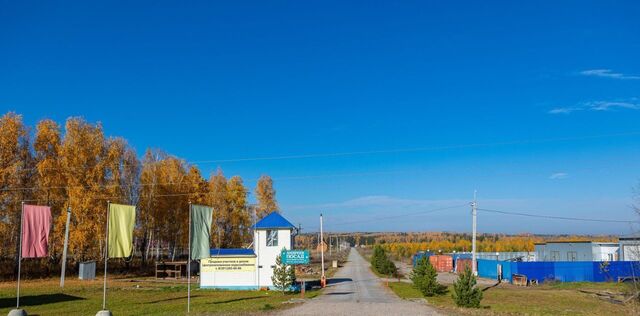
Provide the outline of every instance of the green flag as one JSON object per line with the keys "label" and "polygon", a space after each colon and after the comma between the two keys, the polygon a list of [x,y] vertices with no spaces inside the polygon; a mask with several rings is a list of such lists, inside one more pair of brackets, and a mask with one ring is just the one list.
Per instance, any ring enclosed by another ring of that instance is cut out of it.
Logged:
{"label": "green flag", "polygon": [[110,204],[109,212],[108,235],[108,258],[117,258],[128,257],[131,255],[133,248],[133,232],[135,221],[135,206],[114,204]]}
{"label": "green flag", "polygon": [[210,231],[212,222],[213,208],[200,205],[192,205],[191,216],[191,255],[192,259],[201,259],[210,257]]}

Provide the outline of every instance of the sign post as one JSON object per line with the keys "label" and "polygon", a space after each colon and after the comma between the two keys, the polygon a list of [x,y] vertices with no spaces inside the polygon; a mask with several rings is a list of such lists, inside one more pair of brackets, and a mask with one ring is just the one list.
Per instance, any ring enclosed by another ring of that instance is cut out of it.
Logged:
{"label": "sign post", "polygon": [[[302,265],[309,264],[310,260],[309,250],[284,250],[284,248],[281,252],[281,263],[288,265]],[[301,283],[301,297],[304,298],[306,284],[305,284],[304,279]]]}

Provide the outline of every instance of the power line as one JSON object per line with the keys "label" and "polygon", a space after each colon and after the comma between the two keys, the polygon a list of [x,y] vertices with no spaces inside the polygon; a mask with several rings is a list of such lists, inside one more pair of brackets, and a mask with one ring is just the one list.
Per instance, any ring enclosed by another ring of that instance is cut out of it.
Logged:
{"label": "power line", "polygon": [[528,213],[518,212],[503,211],[499,210],[486,209],[478,208],[477,210],[479,211],[509,215],[529,217],[549,219],[578,221],[597,222],[623,223],[628,224],[634,223],[638,223],[640,221],[624,220],[597,219],[591,218],[565,217],[563,216],[541,215]]}
{"label": "power line", "polygon": [[453,149],[499,146],[525,144],[531,144],[566,141],[583,140],[602,138],[640,135],[640,132],[628,132],[626,133],[618,133],[572,137],[552,138],[533,140],[521,140],[500,142],[488,143],[464,144],[444,146],[422,147],[398,149],[359,151],[309,154],[291,155],[287,155],[267,157],[256,157],[229,159],[190,161],[191,164],[223,163],[234,162],[260,161],[275,160],[283,160],[336,157],[362,155],[396,153],[431,151]]}
{"label": "power line", "polygon": [[[247,162],[254,161],[287,160],[319,158],[325,158],[349,156],[381,154],[417,152],[472,148],[513,145],[528,144],[537,144],[555,142],[583,140],[614,137],[635,136],[640,135],[640,130],[634,132],[616,133],[596,135],[569,137],[550,138],[542,139],[506,141],[502,142],[467,144],[463,144],[444,146],[422,147],[376,150],[358,151],[326,153],[304,154],[281,155],[277,156],[252,157],[225,159],[186,161],[173,156],[169,157],[177,159],[189,165],[217,163]],[[46,170],[76,169],[86,169],[98,167],[69,167],[43,168]],[[19,171],[32,171],[37,169],[37,167],[20,169]],[[128,164],[124,164],[120,166],[128,166]]]}
{"label": "power line", "polygon": [[[211,193],[211,190],[206,192],[196,192],[186,193],[164,194],[151,194],[151,198],[162,197],[186,196]],[[67,201],[72,198],[68,197],[67,198],[53,199],[48,199],[44,198],[38,199],[31,199],[19,200],[25,202],[50,201]],[[82,197],[78,199],[105,200],[113,199],[117,199],[128,198],[125,196],[114,196],[112,197]]]}
{"label": "power line", "polygon": [[[640,223],[640,221],[624,220],[614,220],[602,219],[584,218],[572,217],[554,216],[531,214],[530,213],[514,212],[495,210],[489,209],[477,208],[477,211],[479,211],[509,215],[530,217],[550,219],[563,220],[588,221],[591,222],[603,222],[620,223],[631,224]],[[470,204],[461,204],[452,206],[433,209],[430,210],[407,213],[391,216],[380,217],[371,219],[336,223],[331,223],[330,226],[336,226],[343,225],[364,223],[397,218],[404,217],[427,214],[449,209],[452,209],[462,207],[468,207]],[[317,228],[319,227],[310,227],[309,229]]]}
{"label": "power line", "polygon": [[[620,133],[596,135],[577,137],[553,138],[534,140],[523,140],[503,142],[488,143],[468,144],[433,147],[423,147],[400,149],[361,151],[316,154],[279,156],[230,159],[208,160],[184,162],[188,164],[200,164],[230,162],[260,161],[271,160],[284,160],[347,156],[377,154],[393,153],[414,152],[469,148],[510,145],[525,144],[529,144],[590,139],[613,137],[640,135],[640,132],[629,132],[627,133]],[[320,175],[284,177],[273,180],[291,180],[358,175],[388,174],[393,172],[377,172],[375,173],[364,173],[328,175]],[[84,186],[61,186],[57,187],[45,187],[39,188],[35,187],[7,188],[0,189],[0,191],[13,191],[43,189],[57,189],[80,188]],[[150,183],[130,185],[126,184],[113,184],[102,186],[105,187],[149,186],[156,185],[194,184],[194,182],[184,182],[180,183],[168,183],[158,184]],[[82,169],[88,169],[93,167],[63,167],[59,168],[43,168],[47,170]],[[17,170],[22,172],[36,170],[36,167]],[[90,188],[85,185],[84,188]],[[257,179],[249,179],[250,181]]]}
{"label": "power line", "polygon": [[[12,187],[0,189],[0,191],[18,191],[41,190],[47,190],[66,189],[79,188],[90,189],[95,188],[99,189],[121,187],[134,187],[157,186],[182,185],[195,184],[202,183],[199,181],[185,181],[181,182],[150,183],[122,184],[110,184],[90,186],[86,185],[66,186],[35,187],[18,187],[14,188]],[[375,175],[410,173],[410,171],[390,171],[386,172],[382,171],[380,172],[345,173],[341,174],[313,175],[292,176],[284,177],[277,177],[271,178],[276,181],[289,180],[301,180],[321,178],[344,177],[355,177]],[[257,181],[260,179],[258,178],[243,179],[249,181]]]}
{"label": "power line", "polygon": [[[330,226],[337,226],[344,225],[365,223],[378,221],[398,218],[412,216],[428,214],[440,211],[468,206],[468,204],[462,204],[458,205],[443,207],[420,211],[408,213],[401,214],[390,216],[378,217],[370,219],[361,220],[335,223],[330,223]],[[319,228],[317,227],[311,227],[314,228]]]}

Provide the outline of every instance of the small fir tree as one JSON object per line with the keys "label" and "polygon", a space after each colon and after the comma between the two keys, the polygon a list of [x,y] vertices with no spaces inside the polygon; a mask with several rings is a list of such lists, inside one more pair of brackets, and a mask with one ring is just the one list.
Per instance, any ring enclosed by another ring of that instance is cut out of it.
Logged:
{"label": "small fir tree", "polygon": [[389,259],[384,249],[380,245],[375,245],[373,254],[371,258],[371,264],[375,271],[381,274],[386,275],[395,275],[397,271],[395,264]]}
{"label": "small fir tree", "polygon": [[446,287],[442,285],[437,282],[437,272],[435,268],[430,263],[426,256],[419,259],[410,276],[411,279],[415,286],[424,296],[431,297],[437,295],[444,294],[446,291]]}
{"label": "small fir tree", "polygon": [[282,291],[282,293],[286,292],[290,287],[290,286],[294,284],[296,278],[295,275],[295,269],[290,265],[283,264],[279,254],[276,259],[276,266],[274,267],[272,279],[274,286]]}
{"label": "small fir tree", "polygon": [[467,267],[461,275],[460,273],[458,280],[454,284],[454,292],[452,296],[457,306],[464,307],[479,308],[483,295],[482,291],[476,286],[476,278],[473,274],[471,270]]}

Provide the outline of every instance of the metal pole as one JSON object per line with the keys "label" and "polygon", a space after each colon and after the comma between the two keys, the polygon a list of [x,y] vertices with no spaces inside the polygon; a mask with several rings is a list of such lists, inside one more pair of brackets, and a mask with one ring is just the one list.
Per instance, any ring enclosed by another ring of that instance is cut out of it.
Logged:
{"label": "metal pole", "polygon": [[320,217],[320,238],[321,258],[321,281],[322,287],[324,287],[326,281],[325,277],[324,264],[324,259],[323,230],[323,217],[321,212]]}
{"label": "metal pole", "polygon": [[472,271],[474,275],[477,275],[477,266],[476,268],[477,262],[476,245],[477,223],[477,204],[476,195],[477,191],[474,191],[474,199],[471,205],[472,205],[472,223],[473,221],[472,228]]}
{"label": "metal pole", "polygon": [[188,226],[189,224],[188,233],[189,231],[188,240],[188,260],[187,264],[188,282],[188,300],[187,311],[189,314],[190,310],[190,284],[191,276],[190,272],[191,256],[191,230],[192,204],[193,203],[189,202],[189,215]]}
{"label": "metal pole", "polygon": [[23,200],[21,203],[21,211],[20,228],[19,243],[18,264],[18,268],[17,289],[17,299],[16,306],[17,310],[19,308],[20,298],[20,280],[21,270],[22,248],[22,237],[23,229],[22,231],[24,218],[23,219],[24,211],[24,206],[25,204]]}
{"label": "metal pole", "polygon": [[259,233],[256,229],[257,217],[257,208],[255,207],[253,208],[254,212],[253,234],[254,236],[254,245],[255,253],[257,254],[256,263],[256,276],[257,280],[256,282],[258,290],[260,290],[260,267],[261,269],[259,257],[260,257],[260,244]]}
{"label": "metal pole", "polygon": [[104,274],[103,295],[103,310],[106,310],[106,292],[107,276],[107,272],[108,250],[108,243],[109,221],[110,201],[107,201],[106,223],[105,238],[104,267]]}
{"label": "metal pole", "polygon": [[69,232],[70,220],[71,212],[71,208],[70,205],[67,209],[67,217],[66,224],[65,237],[63,249],[62,267],[61,271],[61,275],[60,288],[64,288],[65,275],[66,267],[67,256],[68,244]]}

